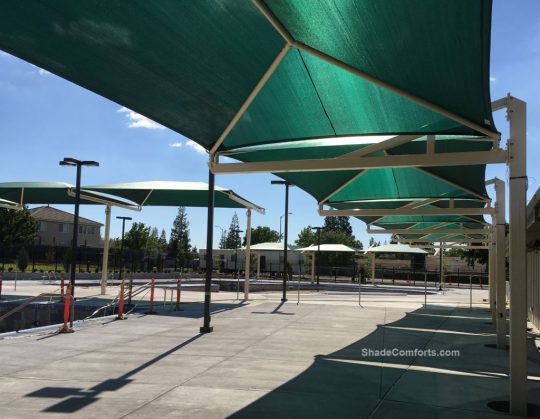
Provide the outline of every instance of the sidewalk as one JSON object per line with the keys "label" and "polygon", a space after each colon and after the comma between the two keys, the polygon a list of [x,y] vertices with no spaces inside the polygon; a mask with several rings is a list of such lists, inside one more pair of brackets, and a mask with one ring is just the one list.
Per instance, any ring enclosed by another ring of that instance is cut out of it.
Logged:
{"label": "sidewalk", "polygon": [[[194,302],[184,305],[185,311],[151,316],[135,315],[124,321],[105,320],[87,325],[73,334],[24,337],[0,341],[0,395],[0,409],[2,418],[63,417],[68,413],[76,417],[253,418],[265,417],[408,418],[431,417],[458,418],[494,418],[503,416],[485,407],[489,400],[508,400],[508,352],[483,346],[495,340],[489,313],[482,301],[488,293],[477,291],[473,311],[468,309],[468,293],[453,291],[443,295],[430,296],[428,308],[422,308],[423,297],[411,296],[389,297],[367,296],[361,309],[354,297],[333,293],[306,293],[298,306],[292,292],[288,303],[280,304],[280,293],[264,293],[249,303],[235,302],[233,293],[220,293],[212,318],[214,333],[202,335],[197,332],[201,324],[202,304]],[[540,357],[531,351],[530,370],[530,401],[540,400]],[[441,357],[396,353],[381,355],[365,351],[400,350],[459,350],[459,355]]]}

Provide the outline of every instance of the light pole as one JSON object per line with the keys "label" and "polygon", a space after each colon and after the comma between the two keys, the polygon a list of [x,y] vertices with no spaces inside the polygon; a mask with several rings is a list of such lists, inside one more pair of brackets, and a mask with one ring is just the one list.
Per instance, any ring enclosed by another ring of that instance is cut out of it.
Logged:
{"label": "light pole", "polygon": [[239,279],[237,267],[238,246],[238,241],[240,240],[239,235],[239,234],[243,232],[243,230],[235,229],[237,230],[232,230],[235,234],[236,238],[235,243],[235,278]]}
{"label": "light pole", "polygon": [[320,280],[320,234],[323,227],[312,227],[312,230],[316,230],[317,232],[317,280],[317,286],[319,286]]}
{"label": "light pole", "polygon": [[295,186],[288,181],[284,180],[272,180],[270,184],[285,185],[285,209],[284,213],[285,217],[284,234],[284,238],[283,261],[284,265],[283,272],[283,295],[281,301],[286,303],[287,299],[286,297],[287,275],[287,252],[288,230],[288,217],[289,213],[288,209],[289,191],[289,186]]}
{"label": "light pole", "polygon": [[126,220],[132,220],[132,218],[130,217],[118,216],[115,218],[123,220],[122,221],[122,232],[121,239],[120,260],[120,264],[118,280],[120,281],[123,279],[121,278],[124,264],[124,242],[125,224]]}
{"label": "light pole", "polygon": [[[72,302],[73,302],[75,286],[76,261],[79,221],[80,192],[81,176],[81,166],[98,167],[99,163],[95,161],[83,161],[72,158],[65,158],[58,163],[62,166],[72,166],[76,167],[76,179],[75,200],[74,223],[72,239],[72,254],[70,268],[70,279]],[[71,327],[72,325],[73,317],[71,319]],[[72,314],[73,312],[73,305],[72,307]]]}
{"label": "light pole", "polygon": [[[282,238],[282,220],[285,215],[286,214],[284,214],[280,216],[280,222],[279,237],[280,241]],[[292,215],[292,212],[289,212],[288,215]]]}
{"label": "light pole", "polygon": [[215,227],[218,227],[221,231],[221,237],[219,245],[221,246],[221,243],[225,242],[224,241],[225,232],[224,228],[218,225],[215,225]]}

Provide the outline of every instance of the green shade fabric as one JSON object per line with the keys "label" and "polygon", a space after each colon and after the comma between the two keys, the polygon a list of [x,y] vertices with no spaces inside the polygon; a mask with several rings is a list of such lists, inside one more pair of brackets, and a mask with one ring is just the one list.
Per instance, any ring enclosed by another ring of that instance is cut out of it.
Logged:
{"label": "green shade fabric", "polygon": [[[149,2],[141,0],[127,2],[118,0],[74,2],[67,0],[48,1],[34,0],[23,2],[8,0],[0,3],[0,48],[134,110],[186,136],[208,149],[213,145],[282,49],[285,41],[250,0],[219,2],[214,0]],[[489,57],[491,0],[391,0],[383,2],[368,0],[292,0],[286,1],[266,0],[266,4],[294,39],[402,91],[463,117],[496,133],[491,114],[489,92]],[[478,132],[297,48],[292,48],[222,145],[221,150],[258,144],[347,135],[417,133],[436,134],[449,133],[470,135]]]}
{"label": "green shade fabric", "polygon": [[[0,183],[0,201],[2,199],[14,202],[18,205],[33,204],[56,204],[60,205],[65,204],[75,204],[75,198],[68,195],[68,191],[75,189],[75,186],[64,182],[7,182],[5,183]],[[85,196],[100,199],[105,199],[113,204],[130,205],[131,203],[116,197],[105,196],[95,192],[81,190],[81,204],[88,205],[99,205],[101,204],[91,200],[85,199]]]}
{"label": "green shade fabric", "polygon": [[[148,181],[144,182],[134,182],[88,186],[83,189],[115,196],[130,200],[140,206],[173,206],[208,207],[208,184],[199,182],[157,181]],[[215,206],[223,208],[253,208],[264,213],[264,209],[253,203],[243,198],[231,190],[217,186],[215,186]]]}

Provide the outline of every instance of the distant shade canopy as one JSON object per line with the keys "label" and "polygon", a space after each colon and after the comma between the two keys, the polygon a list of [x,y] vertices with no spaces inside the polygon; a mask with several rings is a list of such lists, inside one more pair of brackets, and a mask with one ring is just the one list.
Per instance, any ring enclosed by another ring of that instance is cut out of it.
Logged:
{"label": "distant shade canopy", "polygon": [[365,253],[392,253],[413,254],[429,254],[426,250],[419,248],[412,247],[406,244],[388,244],[386,245],[377,246],[366,249]]}
{"label": "distant shade canopy", "polygon": [[[150,206],[173,206],[208,207],[208,184],[200,182],[153,181],[88,186],[81,187],[81,204],[96,205],[101,205],[105,204],[137,207]],[[74,204],[75,200],[68,192],[73,193],[75,187],[71,184],[60,182],[9,182],[0,184],[0,203],[5,200],[16,205],[39,204]],[[249,208],[264,213],[263,208],[241,197],[232,190],[215,186],[215,206],[221,208]]]}
{"label": "distant shade canopy", "polygon": [[[341,244],[320,244],[320,251],[325,252],[357,252],[357,249]],[[308,247],[294,249],[297,251],[304,252],[315,252],[319,250],[319,245],[313,245]]]}

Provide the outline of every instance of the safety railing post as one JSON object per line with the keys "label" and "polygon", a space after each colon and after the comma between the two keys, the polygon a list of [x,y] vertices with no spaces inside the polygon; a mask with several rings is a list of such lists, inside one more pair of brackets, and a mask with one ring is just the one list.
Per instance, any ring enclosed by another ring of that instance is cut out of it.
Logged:
{"label": "safety railing post", "polygon": [[120,286],[120,290],[118,308],[117,320],[122,320],[125,318],[124,313],[124,288],[125,280],[122,280]]}
{"label": "safety railing post", "polygon": [[65,298],[64,293],[64,282],[65,276],[63,271],[60,276],[60,295],[61,293],[60,301],[64,301]]}
{"label": "safety railing post", "polygon": [[153,314],[155,313],[153,310],[154,297],[155,279],[153,279],[151,280],[150,291],[150,298],[149,309],[147,313],[148,314]]}
{"label": "safety railing post", "polygon": [[69,283],[67,286],[66,294],[64,302],[64,306],[63,325],[59,332],[62,333],[70,333],[74,332],[73,328],[67,325],[70,320],[71,308],[71,289]]}
{"label": "safety railing post", "polygon": [[177,281],[176,294],[176,311],[180,311],[180,307],[181,291],[181,279],[180,277]]}
{"label": "safety railing post", "polygon": [[131,276],[129,280],[128,291],[128,307],[131,307],[132,303],[132,297],[133,283],[133,279]]}

